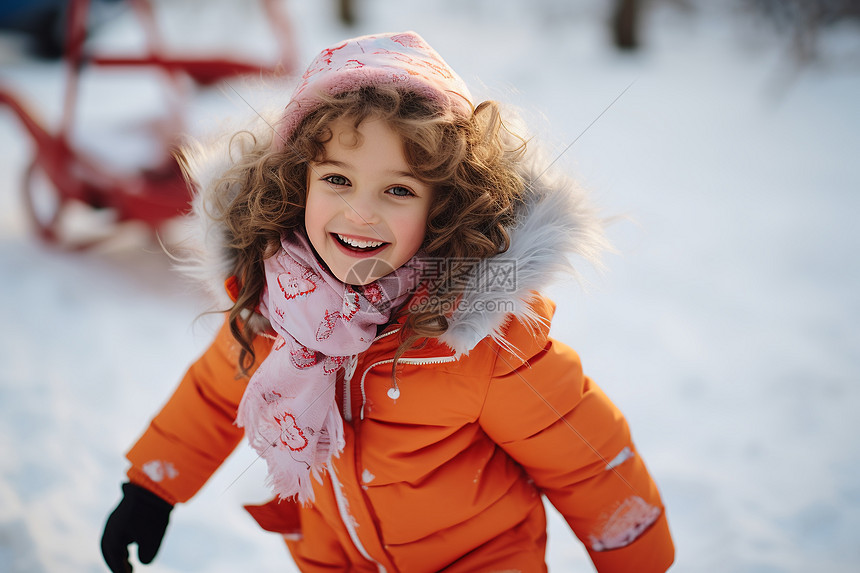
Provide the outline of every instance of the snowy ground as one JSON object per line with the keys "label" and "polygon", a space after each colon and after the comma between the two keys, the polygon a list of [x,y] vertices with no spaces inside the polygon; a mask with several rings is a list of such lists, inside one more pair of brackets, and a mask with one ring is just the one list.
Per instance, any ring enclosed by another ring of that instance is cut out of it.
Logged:
{"label": "snowy ground", "polygon": [[[796,71],[773,34],[711,8],[687,15],[662,3],[646,20],[645,51],[633,56],[616,53],[607,46],[602,3],[595,0],[519,2],[445,0],[437,3],[366,0],[357,30],[337,26],[328,3],[289,2],[302,62],[333,41],[362,32],[416,29],[481,93],[514,102],[541,125],[558,151],[583,134],[561,160],[591,190],[607,215],[626,215],[610,229],[619,254],[607,256],[607,273],[594,276],[587,293],[567,283],[551,291],[560,306],[553,332],[580,351],[587,370],[629,416],[634,436],[661,488],[677,545],[677,572],[852,572],[860,569],[860,326],[860,166],[860,71],[857,27],[839,29],[827,38],[830,62]],[[118,500],[126,451],[212,333],[212,320],[194,320],[203,307],[192,288],[177,277],[155,244],[128,230],[108,248],[67,253],[33,239],[19,197],[19,182],[33,149],[12,114],[0,110],[0,453],[0,572],[103,571],[97,544],[105,517]],[[278,537],[260,531],[239,505],[264,500],[261,463],[230,485],[254,458],[243,446],[192,503],[177,509],[153,572],[289,571],[292,565]],[[81,136],[95,147],[113,148],[116,163],[134,164],[140,154],[128,139],[93,136],[106,125],[139,120],[160,106],[157,89],[126,76],[98,76],[84,87]],[[63,77],[59,66],[27,61],[0,37],[0,81],[23,92],[49,122],[57,121]],[[591,571],[583,551],[558,518],[552,518],[548,559],[553,572]],[[215,7],[193,20],[174,20],[186,40],[213,34]],[[213,92],[199,109],[238,110],[236,98]],[[122,15],[104,33],[123,38],[127,23]],[[632,85],[592,128],[582,132],[632,81]],[[248,23],[233,19],[232,32]]]}

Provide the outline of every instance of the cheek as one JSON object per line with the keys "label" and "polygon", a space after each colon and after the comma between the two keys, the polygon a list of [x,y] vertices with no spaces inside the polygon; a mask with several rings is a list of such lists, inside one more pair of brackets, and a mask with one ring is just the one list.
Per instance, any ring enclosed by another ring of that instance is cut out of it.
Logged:
{"label": "cheek", "polygon": [[422,246],[426,232],[426,223],[423,221],[416,221],[414,227],[406,233],[407,241],[406,241],[412,251],[416,251]]}
{"label": "cheek", "polygon": [[326,210],[323,202],[319,201],[318,197],[312,193],[308,193],[305,210],[304,222],[305,230],[312,245],[317,250],[319,250],[325,237],[325,226],[327,222]]}
{"label": "cheek", "polygon": [[427,220],[427,213],[422,213],[408,218],[403,218],[400,223],[400,231],[401,243],[405,250],[409,251],[409,258],[416,253],[422,245],[426,234]]}
{"label": "cheek", "polygon": [[315,227],[319,227],[325,223],[327,210],[325,202],[321,200],[320,195],[309,189],[306,199],[305,206],[305,223],[306,229],[310,232]]}

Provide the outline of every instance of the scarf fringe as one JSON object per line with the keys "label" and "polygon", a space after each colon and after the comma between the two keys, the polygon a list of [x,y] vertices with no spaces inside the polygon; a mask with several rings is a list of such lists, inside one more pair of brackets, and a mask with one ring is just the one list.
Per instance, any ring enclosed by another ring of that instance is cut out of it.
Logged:
{"label": "scarf fringe", "polygon": [[[262,455],[269,465],[269,472],[266,483],[281,500],[295,500],[304,505],[313,503],[315,499],[312,480],[322,484],[322,479],[326,472],[331,470],[330,465],[331,460],[339,456],[345,445],[342,421],[337,406],[333,403],[328,413],[325,426],[334,428],[334,441],[320,439],[318,443],[318,458],[308,469],[304,462],[298,462],[291,460],[298,471],[285,471],[282,464],[269,464],[269,455]],[[271,457],[275,457],[280,454],[285,454],[283,450]]]}
{"label": "scarf fringe", "polygon": [[328,404],[324,420],[319,431],[314,431],[313,424],[308,425],[303,422],[303,415],[309,412],[292,412],[292,404],[285,400],[267,402],[266,397],[271,395],[271,389],[267,391],[255,373],[240,403],[236,420],[237,426],[245,428],[249,445],[266,461],[268,473],[266,483],[280,499],[297,498],[301,504],[314,502],[312,478],[321,483],[322,477],[329,468],[331,459],[339,456],[345,444],[343,422],[331,388],[331,396],[323,395],[318,398]]}

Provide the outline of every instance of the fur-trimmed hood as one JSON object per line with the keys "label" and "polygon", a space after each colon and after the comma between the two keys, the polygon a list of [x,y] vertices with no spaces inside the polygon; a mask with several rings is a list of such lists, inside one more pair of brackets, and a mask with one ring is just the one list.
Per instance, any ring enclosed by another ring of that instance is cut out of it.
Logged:
{"label": "fur-trimmed hood", "polygon": [[[538,326],[542,319],[533,312],[531,303],[536,294],[566,274],[576,274],[570,258],[575,255],[595,265],[601,251],[607,247],[600,220],[588,203],[583,190],[568,177],[551,168],[551,162],[530,142],[518,169],[528,187],[514,226],[509,229],[510,246],[507,251],[489,258],[473,267],[463,296],[449,321],[449,328],[438,340],[451,348],[457,356],[466,354],[488,335],[505,347],[504,328],[512,316],[527,325]],[[221,206],[227,203],[223,194],[235,193],[233,188],[215,185],[236,158],[237,146],[231,133],[227,133],[207,144],[193,142],[184,149],[188,177],[194,188],[191,213],[187,217],[184,236],[178,245],[182,252],[179,269],[205,288],[218,311],[233,305],[223,285],[234,274],[235,256],[228,244],[226,227],[219,220]],[[247,130],[259,141],[273,138],[271,123],[263,115]],[[254,323],[259,328],[266,321],[259,315]]]}

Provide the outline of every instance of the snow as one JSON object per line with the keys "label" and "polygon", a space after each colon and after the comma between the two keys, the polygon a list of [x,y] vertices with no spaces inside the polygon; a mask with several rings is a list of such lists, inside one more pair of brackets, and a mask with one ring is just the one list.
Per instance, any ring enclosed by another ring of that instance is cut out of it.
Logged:
{"label": "snow", "polygon": [[[417,3],[369,0],[358,4],[362,23],[351,31],[336,24],[332,3],[288,2],[303,63],[324,46],[348,36],[376,31],[414,29],[424,36],[473,87],[473,92],[518,104],[558,153],[576,140],[559,161],[591,191],[605,215],[618,217],[609,230],[618,253],[607,256],[605,273],[588,272],[586,290],[567,282],[551,289],[559,308],[552,332],[580,351],[586,370],[626,413],[639,450],[661,488],[677,547],[677,572],[849,572],[860,568],[860,417],[860,327],[860,230],[855,220],[860,211],[858,27],[846,23],[822,38],[829,58],[798,70],[784,41],[756,22],[712,5],[686,13],[658,2],[646,17],[643,52],[623,55],[608,47],[603,3],[596,0],[519,2],[449,0]],[[0,293],[0,570],[9,572],[104,571],[98,547],[103,522],[118,500],[126,463],[122,456],[172,390],[190,361],[206,347],[217,319],[200,315],[205,306],[193,287],[176,275],[158,245],[139,229],[125,229],[109,246],[70,252],[39,242],[31,233],[19,189],[33,146],[13,114],[0,110]],[[264,470],[243,445],[193,501],[176,509],[153,572],[294,571],[281,540],[258,529],[240,504],[265,501]],[[114,155],[115,166],[144,162],[148,147],[110,128],[133,123],[138,127],[164,107],[153,77],[94,73],[81,93],[81,145]],[[22,93],[50,126],[59,116],[63,79],[61,67],[17,57],[13,41],[2,37],[0,81]],[[554,573],[592,570],[583,550],[557,515],[550,515],[549,566]],[[248,112],[236,94],[212,89],[189,108],[202,125],[223,114]],[[222,0],[199,25],[171,19],[184,38],[246,39],[255,50],[268,39],[262,34],[216,35],[211,15],[236,8]],[[104,27],[104,43],[132,38],[125,13]],[[251,25],[251,18],[227,19],[236,31]],[[199,7],[200,1],[188,0],[168,6]]]}

